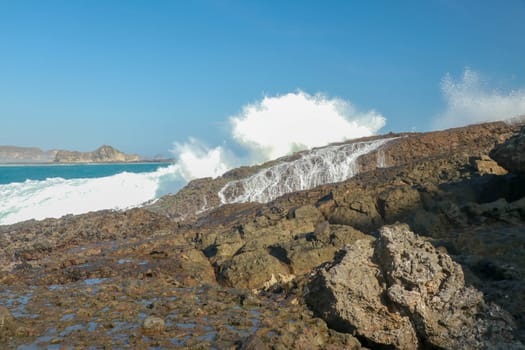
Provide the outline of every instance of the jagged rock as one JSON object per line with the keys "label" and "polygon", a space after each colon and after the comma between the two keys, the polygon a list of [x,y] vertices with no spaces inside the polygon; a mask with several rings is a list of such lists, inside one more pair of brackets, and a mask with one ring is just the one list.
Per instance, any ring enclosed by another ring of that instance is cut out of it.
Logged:
{"label": "jagged rock", "polygon": [[378,196],[378,203],[379,211],[384,220],[388,222],[404,215],[409,212],[413,212],[415,208],[420,207],[420,196],[418,191],[406,185],[404,186],[397,186],[386,190]]}
{"label": "jagged rock", "polygon": [[326,320],[331,327],[339,331],[354,332],[367,343],[378,345],[388,345],[400,349],[416,348],[421,345],[441,348],[473,349],[486,348],[523,348],[521,344],[513,339],[514,322],[511,316],[494,304],[487,304],[483,299],[483,294],[474,288],[465,286],[463,272],[460,266],[445,253],[436,249],[428,242],[412,233],[405,224],[382,227],[377,242],[358,241],[354,246],[347,246],[333,262],[317,269],[308,286],[307,302],[319,316]]}
{"label": "jagged rock", "polygon": [[267,350],[268,346],[256,335],[252,335],[248,337],[242,342],[242,344],[239,350]]}
{"label": "jagged rock", "polygon": [[513,136],[503,143],[498,145],[490,152],[490,156],[502,167],[513,173],[525,173],[525,127],[522,127],[519,133]]}
{"label": "jagged rock", "polygon": [[330,327],[340,332],[353,333],[360,338],[376,345],[392,345],[399,349],[418,349],[418,340],[409,319],[399,313],[390,311],[387,305],[383,304],[381,300],[384,293],[384,286],[385,282],[380,274],[380,269],[371,262],[374,250],[372,241],[361,240],[350,246],[346,246],[342,253],[331,263],[318,269],[315,276],[308,285],[309,291],[305,299],[318,316],[325,320]]}
{"label": "jagged rock", "polygon": [[0,305],[0,340],[1,340],[9,336],[13,335],[16,329],[16,321],[15,319],[7,307]]}
{"label": "jagged rock", "polygon": [[336,252],[346,244],[352,244],[358,240],[367,239],[372,239],[372,236],[363,233],[349,226],[335,225],[329,225],[326,221],[319,224],[313,234],[296,239],[286,243],[279,244],[286,252],[286,257],[288,258],[294,273],[299,274],[305,273],[317,266],[321,264],[332,260]]}
{"label": "jagged rock", "polygon": [[382,219],[376,208],[375,199],[368,195],[361,196],[357,193],[356,197],[358,200],[353,201],[347,206],[339,206],[331,209],[325,214],[330,224],[349,225],[355,227],[360,230],[367,231],[383,223]]}
{"label": "jagged rock", "polygon": [[460,265],[456,263],[446,254],[435,249],[430,243],[423,240],[410,231],[406,225],[384,226],[380,231],[380,238],[376,246],[375,256],[387,278],[387,291],[390,301],[403,308],[410,318],[417,332],[428,344],[438,347],[449,348],[476,349],[499,344],[512,343],[512,331],[515,326],[511,317],[494,304],[489,305],[484,302],[482,293],[472,287],[465,287],[463,272]]}
{"label": "jagged rock", "polygon": [[330,225],[326,220],[314,226],[313,223],[320,218],[316,215],[303,218],[284,219],[271,225],[267,222],[252,222],[241,226],[242,236],[236,231],[229,231],[222,233],[213,233],[202,240],[204,251],[219,268],[221,279],[231,286],[247,288],[260,288],[270,282],[273,276],[286,276],[290,274],[298,275],[309,272],[314,267],[333,259],[335,253],[346,244],[350,244],[360,239],[368,239],[372,237],[350,226],[336,225]]}
{"label": "jagged rock", "polygon": [[322,219],[322,215],[320,211],[313,205],[306,205],[301,207],[293,208],[290,212],[288,216],[290,218],[303,219],[307,218],[312,219],[314,219],[314,221],[320,220]]}
{"label": "jagged rock", "polygon": [[284,276],[289,274],[289,268],[277,258],[271,255],[267,251],[261,250],[249,251],[236,255],[229,261],[222,266],[218,276],[229,285],[238,288],[259,288],[276,276],[282,275]]}
{"label": "jagged rock", "polygon": [[[474,125],[446,130],[426,133],[390,134],[383,136],[397,138],[380,147],[388,167],[396,167],[439,156],[449,160],[451,155],[464,155],[464,161],[468,162],[470,157],[481,157],[489,152],[497,142],[502,142],[512,135],[520,127],[500,122]],[[221,205],[218,193],[226,184],[246,178],[281,161],[290,161],[298,158],[300,153],[296,154],[255,166],[234,169],[226,173],[222,177],[195,180],[191,182],[175,195],[164,197],[150,206],[150,209],[179,220],[195,217],[195,212],[201,214]],[[365,198],[366,192],[353,195],[352,212],[343,212],[333,216],[333,220],[327,217],[331,223],[344,224],[351,221],[353,226],[359,229],[376,228],[384,223],[377,219],[375,211],[376,198]],[[357,162],[357,169],[360,174],[368,172],[377,168],[377,151],[360,156]],[[419,173],[416,168],[409,177],[416,179],[423,179],[430,176],[435,177],[443,175],[438,173],[429,173],[427,169],[422,169]],[[370,140],[371,138],[347,141],[352,143]],[[445,176],[451,178],[460,174],[450,172]],[[294,203],[294,207],[298,206],[311,203]],[[340,198],[335,198],[335,202],[341,206]],[[222,210],[231,210],[231,206]],[[323,208],[318,208],[325,214]]]}
{"label": "jagged rock", "polygon": [[471,165],[475,167],[478,172],[483,175],[487,174],[502,175],[507,174],[507,171],[496,162],[487,155],[483,155],[480,157],[471,157],[470,160]]}
{"label": "jagged rock", "polygon": [[163,332],[164,331],[166,327],[165,322],[162,318],[155,316],[148,316],[144,321],[142,325],[142,327],[144,334],[149,335],[159,334]]}

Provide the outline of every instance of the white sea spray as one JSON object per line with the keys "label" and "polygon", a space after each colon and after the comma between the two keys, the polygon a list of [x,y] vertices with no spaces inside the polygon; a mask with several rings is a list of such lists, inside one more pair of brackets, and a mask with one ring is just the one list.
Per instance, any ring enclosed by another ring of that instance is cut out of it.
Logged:
{"label": "white sea spray", "polygon": [[319,185],[343,181],[352,177],[358,173],[358,166],[357,161],[359,157],[377,149],[392,139],[380,139],[375,141],[359,142],[342,145],[330,146],[310,151],[302,154],[297,160],[282,162],[266,169],[262,169],[257,173],[247,178],[229,182],[220,190],[218,194],[223,204],[231,203],[254,202],[266,203],[284,194],[296,191],[311,189]]}

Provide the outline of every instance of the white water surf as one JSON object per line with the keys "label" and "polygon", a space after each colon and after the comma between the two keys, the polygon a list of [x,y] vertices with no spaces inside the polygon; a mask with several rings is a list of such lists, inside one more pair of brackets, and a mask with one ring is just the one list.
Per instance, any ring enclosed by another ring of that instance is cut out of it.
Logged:
{"label": "white water surf", "polygon": [[97,178],[79,179],[50,178],[42,181],[30,180],[20,183],[15,183],[0,185],[0,225],[11,224],[31,219],[57,218],[69,214],[78,214],[105,209],[125,209],[139,206],[160,196],[179,189],[185,182],[181,181],[178,175],[176,165],[160,168],[156,171],[147,173],[131,173],[125,172],[111,176]]}
{"label": "white water surf", "polygon": [[[352,177],[358,173],[357,159],[361,156],[377,149],[392,139],[381,139],[372,141],[333,146],[313,150],[303,154],[298,160],[283,162],[261,171],[245,179],[229,182],[220,190],[218,194],[223,204],[250,202],[266,203],[284,194],[297,191],[310,189],[320,185],[343,181]],[[378,158],[378,165],[384,168],[384,154],[382,160]]]}

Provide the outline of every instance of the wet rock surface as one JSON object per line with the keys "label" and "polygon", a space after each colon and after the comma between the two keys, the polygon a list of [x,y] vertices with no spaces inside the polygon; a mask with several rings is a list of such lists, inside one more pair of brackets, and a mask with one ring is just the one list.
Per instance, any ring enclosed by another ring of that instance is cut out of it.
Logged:
{"label": "wet rock surface", "polygon": [[[265,166],[235,169],[219,179],[197,179],[176,195],[159,201],[156,206],[120,212],[107,211],[0,227],[0,318],[7,327],[0,327],[0,348],[102,348],[112,343],[113,348],[322,349],[343,349],[376,348],[385,345],[401,348],[474,348],[478,346],[516,348],[525,340],[525,182],[522,174],[507,174],[487,155],[494,145],[504,141],[520,128],[514,125],[493,123],[432,133],[388,135],[399,137],[377,152],[361,157],[362,173],[350,180],[284,195],[269,203],[241,203],[220,206],[217,193],[227,181],[246,177]],[[318,288],[319,298],[333,298],[334,293],[322,292],[323,279],[336,278],[335,290],[351,292],[355,299],[339,298],[340,303],[313,306],[311,294]],[[402,221],[423,238],[402,229],[379,228]]]}
{"label": "wet rock surface", "polygon": [[110,345],[114,348],[237,348],[248,337],[255,335],[260,340],[249,344],[269,344],[281,349],[302,347],[305,343],[314,348],[342,348],[350,343],[359,344],[353,337],[336,336],[297,299],[288,299],[284,294],[262,293],[246,289],[223,287],[216,283],[213,270],[202,252],[187,245],[181,248],[178,240],[170,236],[143,240],[131,243],[125,240],[97,244],[93,247],[72,248],[56,251],[53,259],[47,259],[33,266],[2,273],[0,277],[0,340],[3,347],[25,349],[63,347],[100,348]]}

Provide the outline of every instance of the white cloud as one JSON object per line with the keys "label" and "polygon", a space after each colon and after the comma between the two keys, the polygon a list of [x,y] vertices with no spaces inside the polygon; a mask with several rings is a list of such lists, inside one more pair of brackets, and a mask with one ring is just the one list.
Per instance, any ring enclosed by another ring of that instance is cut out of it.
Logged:
{"label": "white cloud", "polygon": [[503,120],[517,117],[525,114],[525,89],[515,90],[505,93],[488,88],[487,83],[483,81],[479,73],[467,68],[459,81],[455,81],[448,73],[443,79],[441,83],[441,89],[447,105],[446,110],[438,115],[433,126],[437,128],[446,128],[490,121]]}

